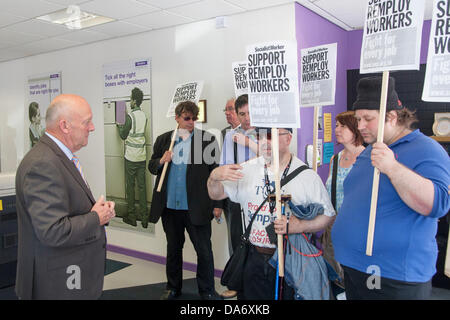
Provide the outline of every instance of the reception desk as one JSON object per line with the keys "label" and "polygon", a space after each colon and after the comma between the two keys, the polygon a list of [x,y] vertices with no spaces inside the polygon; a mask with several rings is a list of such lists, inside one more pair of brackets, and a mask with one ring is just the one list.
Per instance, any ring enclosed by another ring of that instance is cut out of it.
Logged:
{"label": "reception desk", "polygon": [[8,287],[14,285],[15,283],[17,260],[18,232],[17,227],[16,199],[15,192],[15,173],[1,173],[0,176],[0,288]]}

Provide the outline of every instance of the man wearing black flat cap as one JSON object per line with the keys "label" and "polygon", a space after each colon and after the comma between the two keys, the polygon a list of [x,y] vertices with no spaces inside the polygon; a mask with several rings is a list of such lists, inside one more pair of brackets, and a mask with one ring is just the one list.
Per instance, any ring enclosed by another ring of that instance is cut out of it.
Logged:
{"label": "man wearing black flat cap", "polygon": [[[431,278],[436,273],[437,246],[435,238],[438,219],[448,212],[450,205],[447,187],[450,183],[450,163],[448,155],[438,143],[422,134],[419,130],[413,130],[410,125],[417,121],[414,114],[402,105],[395,90],[395,78],[389,79],[383,142],[377,142],[379,110],[381,91],[381,77],[368,77],[360,80],[357,85],[357,99],[353,106],[358,124],[358,128],[365,142],[370,144],[359,156],[344,183],[344,200],[332,231],[332,237],[336,259],[343,266],[347,299],[427,299],[431,292]],[[376,219],[372,257],[365,254],[373,179],[373,167],[379,168],[380,174]]]}

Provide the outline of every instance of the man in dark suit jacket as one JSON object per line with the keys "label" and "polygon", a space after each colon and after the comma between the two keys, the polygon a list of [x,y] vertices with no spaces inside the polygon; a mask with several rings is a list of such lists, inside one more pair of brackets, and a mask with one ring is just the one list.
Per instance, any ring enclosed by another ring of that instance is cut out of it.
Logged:
{"label": "man in dark suit jacket", "polygon": [[16,293],[20,299],[98,299],[102,293],[106,252],[106,238],[103,226],[115,215],[114,203],[104,201],[103,196],[95,200],[83,175],[81,167],[77,167],[74,161],[78,160],[74,153],[88,144],[89,133],[94,130],[91,108],[85,99],[79,96],[66,94],[57,96],[51,103],[46,113],[46,132],[35,146],[24,157],[16,173],[17,210],[18,218],[18,232],[19,236]]}
{"label": "man in dark suit jacket", "polygon": [[159,136],[154,143],[153,154],[148,166],[151,173],[157,175],[155,186],[159,184],[164,163],[168,162],[168,167],[160,193],[154,188],[150,214],[150,222],[156,223],[161,216],[167,240],[167,254],[166,273],[168,281],[162,299],[173,299],[181,295],[182,283],[182,251],[185,239],[184,234],[187,230],[198,257],[197,264],[197,280],[200,296],[204,299],[214,299],[218,297],[214,287],[214,266],[211,242],[211,221],[213,217],[213,202],[209,197],[206,183],[210,173],[217,166],[219,153],[217,143],[213,135],[193,127],[199,111],[195,103],[187,101],[179,104],[175,110],[175,119],[179,125],[173,151],[169,151],[173,131],[167,132]]}

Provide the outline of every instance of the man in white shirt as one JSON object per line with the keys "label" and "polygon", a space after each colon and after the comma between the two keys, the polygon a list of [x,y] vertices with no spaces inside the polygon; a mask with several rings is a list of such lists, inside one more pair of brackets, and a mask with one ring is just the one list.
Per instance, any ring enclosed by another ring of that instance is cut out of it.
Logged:
{"label": "man in white shirt", "polygon": [[[274,192],[274,177],[272,159],[272,147],[270,129],[257,128],[260,156],[242,164],[224,165],[213,170],[208,181],[209,196],[213,199],[218,200],[228,196],[232,201],[239,202],[243,211],[246,227],[256,210],[268,194]],[[253,223],[249,237],[251,245],[244,272],[243,298],[255,300],[273,299],[275,290],[276,270],[269,265],[268,261],[276,250],[276,244],[271,242],[266,227],[274,221],[274,227],[277,234],[285,234],[287,229],[287,221],[285,215],[280,219],[274,220],[276,213],[271,211],[267,203],[258,213]],[[334,219],[335,213],[326,190],[319,176],[313,170],[305,170],[282,188],[281,194],[291,194],[293,204],[298,205],[318,204],[322,206],[324,213],[311,220],[302,220],[291,215],[289,222],[289,234],[306,232],[310,233],[325,229]],[[289,146],[292,139],[292,129],[279,129],[279,170],[281,178],[304,164],[300,159],[290,153]],[[293,289],[285,284],[283,299],[292,299],[294,295]]]}
{"label": "man in white shirt", "polygon": [[[227,130],[222,147],[220,165],[241,163],[255,157],[257,153],[257,145],[254,133],[254,127],[250,127],[250,120],[248,108],[248,94],[243,94],[237,98],[233,104],[235,109],[234,112],[239,123],[239,125],[231,129]],[[229,242],[230,256],[239,244],[243,233],[241,209],[239,203],[234,202],[227,198],[220,202],[223,206],[223,210],[225,214],[229,237]],[[221,294],[224,299],[235,297],[237,292],[234,288],[230,288]],[[221,216],[222,210],[216,208],[214,214],[217,219]],[[229,117],[227,116],[227,122]]]}

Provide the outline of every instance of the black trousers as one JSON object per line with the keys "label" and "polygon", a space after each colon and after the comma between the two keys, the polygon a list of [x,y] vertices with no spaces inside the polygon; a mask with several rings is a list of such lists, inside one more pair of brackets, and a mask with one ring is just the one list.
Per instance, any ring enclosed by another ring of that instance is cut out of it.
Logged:
{"label": "black trousers", "polygon": [[401,281],[380,277],[379,286],[378,288],[372,284],[370,289],[367,282],[370,282],[374,275],[364,273],[349,267],[342,266],[344,271],[344,279],[346,296],[347,300],[425,300],[429,298],[431,294],[431,280],[423,283]]}
{"label": "black trousers", "polygon": [[[243,293],[238,295],[238,299],[251,300],[275,300],[275,287],[277,275],[276,269],[271,266],[268,262],[272,255],[268,255],[257,252],[253,246],[250,246],[250,248],[245,267],[244,266]],[[295,291],[284,282],[282,292],[282,300],[293,300],[294,298]]]}
{"label": "black trousers", "polygon": [[172,210],[166,208],[161,218],[167,241],[167,252],[166,273],[168,282],[166,288],[169,290],[175,290],[181,292],[182,286],[182,273],[183,261],[182,252],[185,240],[185,230],[187,231],[192,242],[197,255],[197,272],[196,276],[199,292],[201,294],[211,294],[215,292],[214,283],[214,265],[211,241],[211,223],[198,226],[191,223],[188,211],[180,210]]}
{"label": "black trousers", "polygon": [[229,245],[229,252],[231,256],[234,251],[239,245],[241,240],[241,236],[243,235],[242,218],[241,209],[239,203],[232,202],[228,197],[224,201],[224,212],[227,225],[229,240],[228,239]]}

